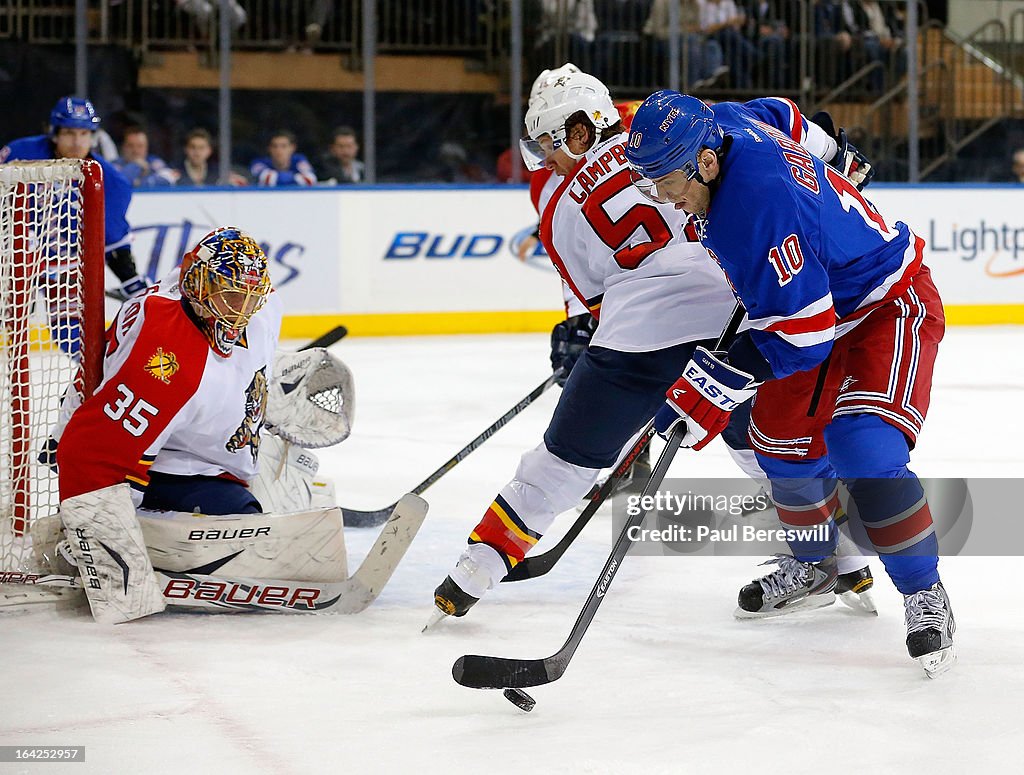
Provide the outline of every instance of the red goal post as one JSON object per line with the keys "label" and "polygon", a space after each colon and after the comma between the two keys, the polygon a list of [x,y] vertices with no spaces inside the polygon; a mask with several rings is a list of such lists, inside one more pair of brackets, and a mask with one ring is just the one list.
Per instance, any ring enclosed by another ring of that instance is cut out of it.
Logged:
{"label": "red goal post", "polygon": [[63,394],[74,382],[87,397],[101,381],[104,331],[104,206],[102,169],[96,161],[67,159],[31,162],[14,162],[0,165],[0,571],[30,571],[33,565],[29,535],[33,519],[58,513],[57,476],[40,456],[46,451],[51,428],[57,423]]}

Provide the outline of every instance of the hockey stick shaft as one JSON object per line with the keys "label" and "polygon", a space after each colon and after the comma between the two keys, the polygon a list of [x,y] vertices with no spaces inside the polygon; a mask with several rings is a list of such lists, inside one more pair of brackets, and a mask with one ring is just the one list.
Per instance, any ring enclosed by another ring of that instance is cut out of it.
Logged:
{"label": "hockey stick shaft", "polygon": [[513,568],[501,581],[512,582],[536,578],[549,572],[579,535],[606,500],[620,479],[626,474],[637,458],[648,446],[656,433],[653,427],[653,422],[650,422],[617,467],[602,485],[591,501],[566,533],[555,546],[541,554],[527,557]]}
{"label": "hockey stick shaft", "polygon": [[348,330],[346,326],[342,325],[338,325],[315,339],[298,348],[298,351],[304,351],[320,347],[327,348],[348,335]]}
{"label": "hockey stick shaft", "polygon": [[[527,557],[503,578],[501,582],[513,582],[535,578],[550,572],[607,499],[620,479],[627,474],[634,460],[648,445],[655,433],[651,422],[615,470],[609,476],[584,510],[566,533],[555,546],[541,554]],[[716,343],[715,350],[720,349],[734,338],[745,313],[741,305],[737,304],[727,325]]]}
{"label": "hockey stick shaft", "polygon": [[[560,379],[561,372],[556,372],[535,388],[504,414],[412,490],[413,494],[420,495],[492,436],[537,399]],[[361,527],[374,526],[384,521],[396,505],[392,505],[375,511],[363,511],[341,507],[346,526]]]}
{"label": "hockey stick shaft", "polygon": [[[632,544],[631,532],[643,523],[651,509],[641,509],[627,519],[602,570],[564,644],[555,654],[543,659],[526,660],[476,655],[465,655],[456,660],[452,669],[453,678],[460,684],[472,688],[523,688],[549,683],[561,677],[590,625],[625,557]],[[653,496],[661,485],[687,431],[686,422],[677,422],[639,499],[640,503],[655,503]],[[741,324],[744,314],[743,306],[738,302],[715,347],[718,351],[731,342]]]}
{"label": "hockey stick shaft", "polygon": [[[601,604],[632,543],[631,531],[643,523],[650,509],[642,509],[627,520],[565,643],[555,654],[544,659],[524,660],[475,655],[467,655],[459,658],[453,666],[453,676],[459,684],[472,688],[523,688],[548,683],[561,677]],[[686,432],[685,423],[678,423],[660,457],[642,494],[640,502],[654,502],[652,496],[660,486]]]}

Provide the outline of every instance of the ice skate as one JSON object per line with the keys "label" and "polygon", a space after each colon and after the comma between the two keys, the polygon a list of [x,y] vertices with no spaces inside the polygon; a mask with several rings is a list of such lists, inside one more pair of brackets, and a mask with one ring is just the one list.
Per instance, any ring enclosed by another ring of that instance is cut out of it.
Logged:
{"label": "ice skate", "polygon": [[868,565],[860,569],[838,575],[835,589],[835,593],[844,604],[856,611],[873,615],[877,615],[877,607],[873,599],[871,591],[873,587],[873,576]]}
{"label": "ice skate", "polygon": [[937,581],[932,587],[910,595],[904,595],[908,654],[920,662],[928,677],[935,678],[951,668],[956,658],[953,640],[955,621],[947,594],[942,583]]}
{"label": "ice skate", "polygon": [[740,619],[773,617],[800,610],[809,610],[834,604],[837,575],[836,561],[833,556],[816,563],[803,563],[790,556],[779,554],[761,565],[774,564],[778,566],[776,570],[746,585],[740,590],[735,617]]}
{"label": "ice skate", "polygon": [[463,617],[477,603],[481,596],[505,575],[506,567],[494,549],[484,544],[471,544],[461,555],[456,566],[434,591],[434,609],[421,632],[426,632],[447,617]]}

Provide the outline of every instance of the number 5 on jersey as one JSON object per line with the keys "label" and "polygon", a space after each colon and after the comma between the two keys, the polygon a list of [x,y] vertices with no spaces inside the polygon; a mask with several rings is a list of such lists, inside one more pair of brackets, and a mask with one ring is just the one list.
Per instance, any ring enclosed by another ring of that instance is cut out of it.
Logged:
{"label": "number 5 on jersey", "polygon": [[103,406],[103,412],[114,421],[120,421],[123,428],[132,435],[138,437],[142,435],[148,427],[150,419],[159,413],[159,409],[141,398],[136,399],[134,393],[123,382],[116,387],[121,397],[117,400]]}

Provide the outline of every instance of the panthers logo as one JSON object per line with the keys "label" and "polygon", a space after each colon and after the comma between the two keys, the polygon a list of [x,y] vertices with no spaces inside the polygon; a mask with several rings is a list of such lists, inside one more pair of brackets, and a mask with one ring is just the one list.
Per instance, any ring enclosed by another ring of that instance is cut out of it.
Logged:
{"label": "panthers logo", "polygon": [[228,452],[237,452],[246,447],[250,448],[254,464],[257,462],[260,443],[259,432],[263,424],[268,398],[268,385],[265,366],[254,373],[253,378],[245,392],[245,417],[241,424],[231,437],[225,446]]}
{"label": "panthers logo", "polygon": [[170,384],[170,378],[174,376],[178,371],[180,367],[175,354],[169,351],[164,351],[163,347],[158,347],[156,351],[147,362],[144,367],[145,371],[155,378],[166,384]]}

